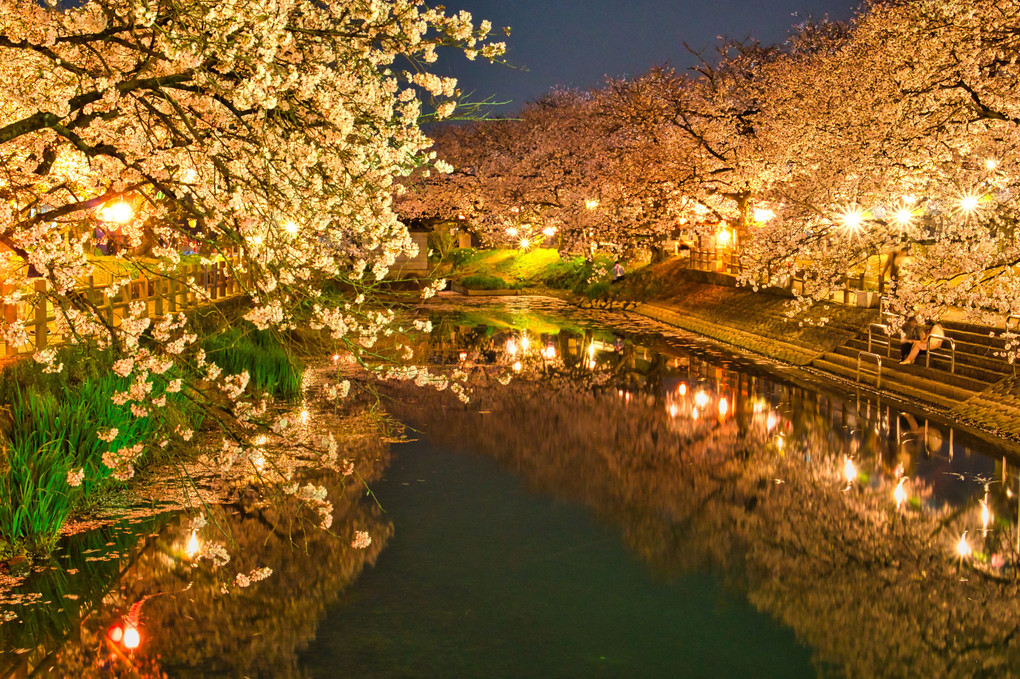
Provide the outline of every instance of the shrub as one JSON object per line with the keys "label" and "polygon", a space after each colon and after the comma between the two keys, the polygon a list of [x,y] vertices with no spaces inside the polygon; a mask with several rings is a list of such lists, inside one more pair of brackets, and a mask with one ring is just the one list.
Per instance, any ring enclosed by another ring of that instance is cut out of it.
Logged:
{"label": "shrub", "polygon": [[461,282],[467,288],[483,290],[499,290],[508,288],[507,282],[500,277],[480,274],[475,274],[463,278]]}

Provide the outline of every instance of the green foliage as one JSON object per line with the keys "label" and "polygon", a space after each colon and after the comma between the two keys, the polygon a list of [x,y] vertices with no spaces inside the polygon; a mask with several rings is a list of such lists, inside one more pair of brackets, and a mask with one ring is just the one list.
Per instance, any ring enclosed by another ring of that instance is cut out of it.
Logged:
{"label": "green foliage", "polygon": [[300,398],[304,365],[289,353],[277,335],[268,331],[244,331],[234,327],[205,339],[203,346],[209,358],[228,373],[240,373],[247,370],[250,376],[249,389],[258,392],[263,392],[276,398],[287,399]]}
{"label": "green foliage", "polygon": [[455,267],[461,267],[473,259],[478,254],[478,250],[474,248],[458,248],[450,250],[445,260],[449,262]]}
{"label": "green foliage", "polygon": [[475,274],[464,277],[461,282],[467,288],[483,290],[495,290],[506,289],[509,287],[506,281],[497,276],[479,274]]}
{"label": "green foliage", "polygon": [[[95,367],[110,363],[108,354],[97,354],[91,368],[88,361],[68,362],[78,350],[67,351],[57,360],[63,360],[67,370],[57,374],[44,374],[35,364],[24,361],[4,371],[0,386],[3,401],[4,421],[0,436],[3,452],[0,480],[0,536],[7,541],[47,549],[71,512],[101,491],[112,471],[101,460],[105,452],[140,443],[151,444],[162,427],[175,422],[195,426],[200,417],[181,394],[167,394],[168,407],[142,418],[134,417],[128,405],[115,405],[111,399],[115,392],[127,390],[130,380],[106,371],[98,375]],[[73,487],[67,483],[68,472],[84,470],[81,486]],[[118,433],[111,443],[99,439],[96,432],[116,428]],[[152,392],[158,397],[164,388],[160,385]]]}
{"label": "green foliage", "polygon": [[598,299],[607,296],[610,290],[610,282],[600,281],[602,282],[596,282],[589,285],[584,289],[584,294],[590,299]]}

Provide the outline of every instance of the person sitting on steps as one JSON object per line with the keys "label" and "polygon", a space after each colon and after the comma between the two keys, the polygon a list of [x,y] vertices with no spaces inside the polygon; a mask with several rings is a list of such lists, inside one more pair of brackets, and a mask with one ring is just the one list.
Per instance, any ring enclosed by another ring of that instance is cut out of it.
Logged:
{"label": "person sitting on steps", "polygon": [[902,360],[906,358],[913,346],[914,341],[922,339],[921,328],[918,323],[916,317],[910,316],[901,328],[901,344],[900,351]]}
{"label": "person sitting on steps", "polygon": [[929,326],[920,339],[912,341],[912,346],[905,359],[900,362],[901,365],[913,364],[914,361],[922,351],[933,351],[940,348],[946,337],[945,331],[939,323],[936,322]]}

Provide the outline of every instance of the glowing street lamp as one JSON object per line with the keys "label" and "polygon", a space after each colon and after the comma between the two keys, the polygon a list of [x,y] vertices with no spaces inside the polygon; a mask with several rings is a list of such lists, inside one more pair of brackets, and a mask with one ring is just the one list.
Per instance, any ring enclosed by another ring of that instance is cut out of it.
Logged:
{"label": "glowing street lamp", "polygon": [[775,217],[775,213],[772,209],[758,207],[753,210],[753,220],[755,223],[762,224],[766,223]]}
{"label": "glowing street lamp", "polygon": [[132,206],[127,202],[123,200],[119,200],[111,205],[104,206],[100,211],[100,218],[104,221],[124,224],[132,220],[134,216],[134,212]]}
{"label": "glowing street lamp", "polygon": [[989,158],[985,160],[985,166],[990,172],[996,169],[998,165],[998,161],[993,158]]}
{"label": "glowing street lamp", "polygon": [[729,245],[731,240],[731,234],[728,228],[724,226],[717,234],[717,239],[718,245],[724,247]]}
{"label": "glowing street lamp", "polygon": [[554,236],[557,230],[556,227],[550,226],[543,229],[543,233],[546,237],[550,237]]}
{"label": "glowing street lamp", "polygon": [[516,237],[518,234],[518,229],[515,227],[509,227],[506,231],[507,235],[511,237],[512,238]]}
{"label": "glowing street lamp", "polygon": [[700,408],[704,409],[707,405],[709,401],[709,397],[707,393],[703,391],[698,391],[695,395],[694,399],[697,406]]}
{"label": "glowing street lamp", "polygon": [[854,207],[849,207],[839,214],[839,219],[848,233],[857,233],[860,231],[867,213],[856,206]]}
{"label": "glowing street lamp", "polygon": [[964,213],[968,215],[977,210],[980,202],[980,196],[972,194],[965,194],[959,198],[958,205],[959,209]]}
{"label": "glowing street lamp", "polygon": [[599,207],[599,201],[594,199],[586,199],[585,202],[585,207],[590,210],[593,210]]}
{"label": "glowing street lamp", "polygon": [[908,226],[913,218],[913,211],[907,207],[902,207],[897,209],[893,217],[893,222],[899,226],[904,227]]}
{"label": "glowing street lamp", "polygon": [[520,248],[524,250],[526,250],[530,247],[531,243],[529,238],[526,237],[520,240]]}
{"label": "glowing street lamp", "polygon": [[289,221],[283,226],[286,232],[291,235],[295,235],[299,232],[299,227],[297,223],[293,221]]}

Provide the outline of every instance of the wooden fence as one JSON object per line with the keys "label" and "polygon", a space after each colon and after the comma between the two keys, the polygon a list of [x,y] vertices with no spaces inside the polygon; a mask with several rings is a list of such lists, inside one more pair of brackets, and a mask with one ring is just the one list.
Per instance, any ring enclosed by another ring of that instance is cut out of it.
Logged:
{"label": "wooden fence", "polygon": [[[96,308],[110,327],[118,327],[129,314],[129,306],[136,301],[144,303],[144,316],[155,320],[167,314],[229,299],[245,294],[240,282],[233,276],[227,262],[221,260],[212,264],[181,265],[173,278],[140,276],[121,286],[115,294],[111,294],[113,276],[90,276],[80,281],[76,292]],[[30,342],[19,347],[3,341],[5,356],[31,353],[63,342],[64,338],[57,330],[57,310],[47,295],[47,281],[35,281],[36,304],[28,301],[9,304],[1,303],[3,320],[9,323],[24,321]],[[5,284],[0,289],[0,293],[5,297],[13,292],[15,288]]]}

